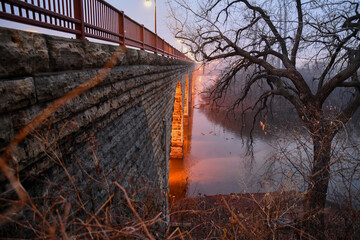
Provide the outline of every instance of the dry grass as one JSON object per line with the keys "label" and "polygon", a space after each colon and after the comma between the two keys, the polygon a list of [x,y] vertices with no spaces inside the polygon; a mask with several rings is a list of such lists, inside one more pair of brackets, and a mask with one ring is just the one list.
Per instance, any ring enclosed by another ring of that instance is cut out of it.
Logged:
{"label": "dry grass", "polygon": [[126,190],[117,182],[109,181],[105,175],[97,174],[97,171],[89,172],[82,166],[82,162],[78,161],[79,171],[88,177],[87,186],[100,188],[106,192],[106,196],[95,199],[88,193],[80,181],[73,176],[62,158],[56,143],[58,139],[47,132],[35,131],[33,137],[39,141],[39,145],[47,156],[47,161],[53,161],[60,170],[57,177],[61,181],[53,182],[49,176],[43,179],[37,179],[41,185],[40,189],[47,193],[40,192],[41,196],[31,196],[23,189],[28,197],[23,206],[15,211],[13,206],[18,206],[18,196],[12,191],[4,198],[0,198],[0,205],[7,210],[1,212],[0,238],[13,238],[20,239],[24,238],[37,239],[157,239],[165,225],[162,213],[155,210],[160,208],[152,200],[152,192],[147,191],[152,183],[137,190],[130,189]]}
{"label": "dry grass", "polygon": [[[183,239],[274,239],[315,239],[302,230],[302,223],[304,217],[302,204],[304,197],[302,193],[291,191],[280,191],[271,193],[235,194],[225,195],[205,196],[189,199],[184,199],[172,203],[171,208],[171,218],[173,226],[181,226],[182,231],[185,232]],[[360,218],[359,211],[352,208],[345,209],[341,208],[334,204],[329,203],[325,210],[326,222],[326,239],[358,239],[359,234]]]}
{"label": "dry grass", "polygon": [[290,193],[280,192],[275,193],[259,194],[237,194],[223,195],[207,196],[191,199],[186,199],[173,203],[172,208],[172,221],[186,223],[192,236],[187,239],[262,239],[277,238],[285,235],[287,239],[291,239],[294,235],[295,224],[293,221],[289,224],[279,225],[281,219],[293,219],[293,215],[300,205],[298,195],[295,191]]}
{"label": "dry grass", "polygon": [[[137,200],[137,194],[144,194],[143,192],[129,193],[117,182],[110,183],[115,187],[101,202],[96,203],[96,207],[89,209],[83,199],[84,194],[72,184],[73,188],[62,192],[57,195],[49,195],[45,197],[30,199],[23,209],[18,213],[7,218],[8,223],[2,226],[1,237],[30,237],[34,239],[315,239],[301,231],[302,211],[302,194],[297,192],[278,192],[263,194],[238,194],[207,196],[183,199],[170,205],[170,226],[166,222],[166,217],[160,212],[153,211],[156,207],[149,194],[147,201],[143,202]],[[352,209],[340,209],[330,205],[326,210],[327,227],[326,231],[327,239],[357,239],[359,220],[359,211]],[[103,183],[105,189],[107,184]]]}
{"label": "dry grass", "polygon": [[[88,177],[90,186],[105,189],[106,195],[100,201],[87,193],[84,188],[71,173],[64,161],[57,145],[58,138],[45,131],[34,131],[33,137],[41,143],[42,151],[47,154],[47,158],[55,163],[61,170],[60,175],[64,176],[64,181],[52,183],[50,178],[41,180],[47,187],[47,194],[41,197],[29,196],[26,203],[22,209],[9,215],[2,214],[0,217],[3,223],[0,227],[0,237],[9,238],[56,239],[225,239],[314,239],[302,230],[303,212],[302,201],[304,197],[302,193],[293,191],[284,191],[262,194],[238,194],[207,196],[183,199],[170,204],[170,225],[167,221],[168,217],[158,211],[159,207],[154,201],[151,184],[136,189],[135,182],[131,189],[126,189],[117,182],[110,181],[105,175],[101,175],[96,169],[96,140],[93,135],[88,138],[95,171],[88,172],[83,162],[78,161],[79,170]],[[339,209],[335,204],[329,204],[325,211],[328,226],[326,230],[327,239],[357,239],[359,232],[360,212],[350,207]],[[6,199],[0,199],[4,206],[12,207],[17,204],[16,198],[10,196]]]}

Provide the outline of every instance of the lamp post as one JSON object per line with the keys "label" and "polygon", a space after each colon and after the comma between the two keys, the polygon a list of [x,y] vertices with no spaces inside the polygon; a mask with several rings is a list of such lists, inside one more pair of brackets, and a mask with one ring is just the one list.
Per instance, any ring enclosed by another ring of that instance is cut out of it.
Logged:
{"label": "lamp post", "polygon": [[[155,33],[157,36],[157,27],[156,14],[157,16],[156,11],[156,0],[154,0],[154,9],[155,23]],[[150,7],[152,4],[151,0],[145,0],[145,5],[148,7]]]}

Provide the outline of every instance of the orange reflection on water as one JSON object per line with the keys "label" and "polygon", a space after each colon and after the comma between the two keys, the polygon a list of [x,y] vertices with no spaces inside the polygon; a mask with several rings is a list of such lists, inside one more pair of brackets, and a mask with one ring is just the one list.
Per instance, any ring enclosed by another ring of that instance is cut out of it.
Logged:
{"label": "orange reflection on water", "polygon": [[[168,181],[169,181],[170,196],[171,196],[177,200],[181,199],[186,197],[186,194],[188,190],[189,182],[189,168],[185,164],[184,158],[180,158],[172,156],[169,164],[170,168],[169,177]],[[184,118],[184,129],[183,156],[190,151],[191,138],[192,120],[193,120],[192,115],[192,111],[193,109],[190,101],[189,106],[189,116]]]}
{"label": "orange reflection on water", "polygon": [[[191,93],[187,92],[187,97],[185,96],[184,102],[185,106],[188,105],[188,109],[187,113],[182,118],[183,122],[182,126],[178,126],[176,123],[172,125],[172,131],[175,132],[180,129],[183,131],[182,137],[182,145],[178,142],[172,140],[172,151],[181,146],[182,154],[175,154],[175,150],[170,156],[170,160],[169,167],[170,165],[169,180],[168,178],[169,184],[170,195],[176,199],[181,199],[185,197],[188,189],[189,183],[189,168],[185,166],[184,155],[190,151],[191,139],[193,120],[193,104],[195,93],[195,82],[198,78],[198,73],[199,72],[195,71],[190,79],[187,76],[187,87],[190,87]],[[176,118],[176,114],[179,115],[177,107],[174,105],[174,119]],[[181,98],[181,89],[180,87],[177,97]],[[177,136],[173,132],[172,136]],[[178,102],[183,102],[178,99],[177,99]]]}
{"label": "orange reflection on water", "polygon": [[187,192],[188,186],[188,181],[189,177],[187,168],[184,166],[184,162],[183,159],[170,159],[170,164],[169,183],[170,195],[175,197],[177,199],[181,199],[185,197]]}

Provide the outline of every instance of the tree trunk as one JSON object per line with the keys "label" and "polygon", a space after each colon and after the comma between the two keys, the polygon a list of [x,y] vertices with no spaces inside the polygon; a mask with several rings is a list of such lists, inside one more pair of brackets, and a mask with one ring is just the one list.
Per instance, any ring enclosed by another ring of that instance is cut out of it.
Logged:
{"label": "tree trunk", "polygon": [[325,239],[324,230],[325,230],[324,215],[324,211],[326,200],[328,187],[330,176],[330,167],[329,165],[331,157],[331,144],[333,136],[330,132],[320,131],[316,134],[318,135],[313,135],[314,156],[312,170],[311,174],[309,178],[308,187],[306,195],[304,207],[305,213],[304,223],[305,223],[306,232],[317,239]]}

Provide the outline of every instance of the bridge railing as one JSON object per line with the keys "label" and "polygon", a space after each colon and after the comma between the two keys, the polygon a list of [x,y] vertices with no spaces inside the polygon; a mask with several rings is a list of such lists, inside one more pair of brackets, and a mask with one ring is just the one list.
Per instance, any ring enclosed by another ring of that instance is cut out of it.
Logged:
{"label": "bridge railing", "polygon": [[87,37],[118,43],[123,45],[135,47],[168,57],[191,61],[188,57],[173,47],[164,40],[151,31],[135,21],[103,0],[0,0],[0,18],[64,32],[75,34],[77,39],[84,39]]}

